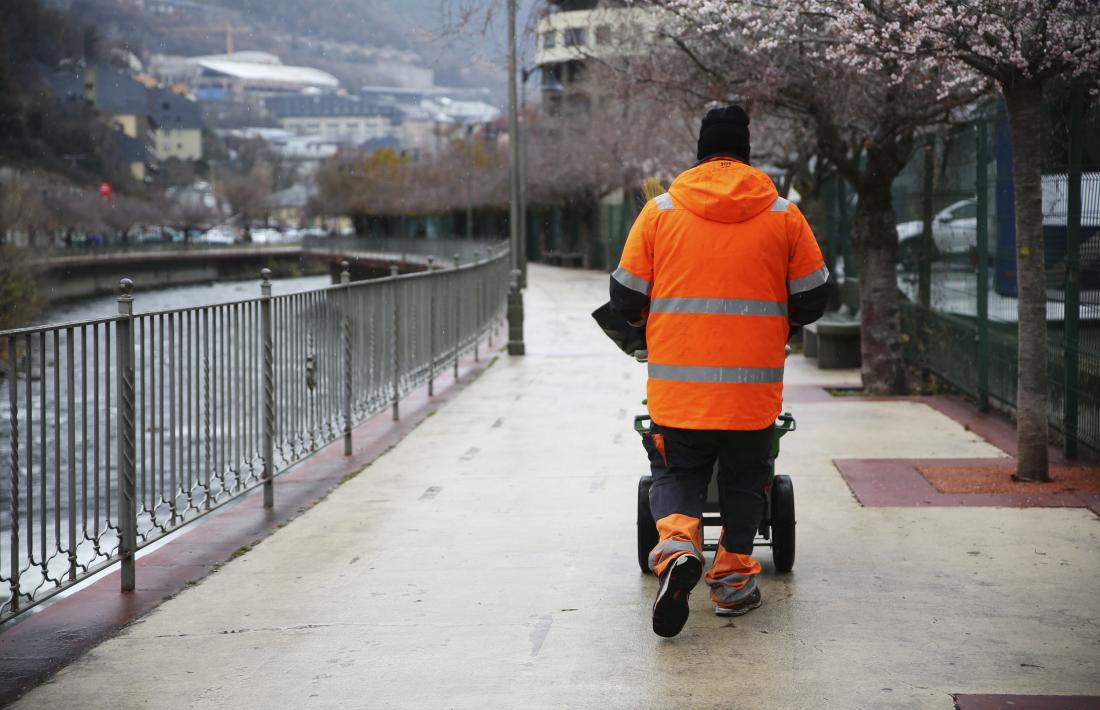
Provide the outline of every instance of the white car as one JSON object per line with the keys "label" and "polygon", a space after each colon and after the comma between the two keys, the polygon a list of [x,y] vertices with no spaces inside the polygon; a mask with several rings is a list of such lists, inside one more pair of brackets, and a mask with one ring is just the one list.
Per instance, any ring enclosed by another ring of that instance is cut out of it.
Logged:
{"label": "white car", "polygon": [[256,244],[275,244],[284,241],[283,236],[278,230],[270,228],[254,228],[250,233],[252,242]]}
{"label": "white car", "polygon": [[[954,203],[935,214],[932,224],[932,239],[937,254],[968,254],[977,245],[977,234],[976,201],[972,198]],[[914,220],[897,224],[900,251],[904,254],[911,252],[915,255],[919,247],[919,241],[924,229],[923,220]]]}
{"label": "white car", "polygon": [[[972,198],[956,202],[936,213],[933,219],[932,230],[933,244],[938,255],[963,255],[971,253],[977,246],[976,200]],[[1044,228],[1066,227],[1068,184],[1066,175],[1043,175],[1042,180],[1042,204]],[[1086,173],[1082,175],[1081,192],[1082,211],[1081,224],[1083,228],[1100,226],[1100,173]],[[897,224],[900,253],[904,264],[909,259],[915,259],[919,251],[919,241],[923,231],[923,223],[920,219]],[[990,249],[994,248],[998,236],[992,231],[995,205],[988,206],[990,222]],[[1083,241],[1088,238],[1082,234]]]}
{"label": "white car", "polygon": [[212,244],[224,244],[231,245],[237,243],[237,235],[235,229],[227,225],[218,225],[205,232],[197,241]]}

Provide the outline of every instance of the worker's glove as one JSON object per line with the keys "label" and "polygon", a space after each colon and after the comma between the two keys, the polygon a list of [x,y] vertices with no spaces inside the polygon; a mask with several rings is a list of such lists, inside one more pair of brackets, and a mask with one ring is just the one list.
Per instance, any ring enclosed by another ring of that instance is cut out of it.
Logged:
{"label": "worker's glove", "polygon": [[621,351],[633,357],[636,351],[647,349],[644,324],[640,326],[633,326],[622,316],[613,310],[609,301],[594,311],[592,316],[603,331]]}

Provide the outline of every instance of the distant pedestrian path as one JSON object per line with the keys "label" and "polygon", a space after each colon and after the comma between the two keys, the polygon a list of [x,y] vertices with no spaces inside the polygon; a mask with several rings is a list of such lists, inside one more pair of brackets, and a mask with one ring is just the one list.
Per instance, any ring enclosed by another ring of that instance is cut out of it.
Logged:
{"label": "distant pedestrian path", "polygon": [[645,371],[607,343],[587,314],[606,298],[606,275],[531,265],[527,301],[527,357],[503,357],[390,451],[308,511],[25,696],[15,707],[316,708],[953,708],[956,693],[1100,694],[1096,671],[1100,530],[1093,512],[1080,508],[861,507],[835,466],[833,459],[992,458],[1003,452],[932,407],[916,401],[876,401],[794,395],[858,378],[855,372],[823,373],[796,356],[787,362],[788,403],[799,429],[785,440],[777,468],[794,479],[798,517],[798,555],[792,574],[775,575],[767,550],[761,552],[764,607],[735,621],[716,618],[702,589],[692,597],[692,618],[673,641],[653,636],[648,618],[656,581],[637,570],[634,524],[636,484],[647,463],[631,423],[644,395]]}

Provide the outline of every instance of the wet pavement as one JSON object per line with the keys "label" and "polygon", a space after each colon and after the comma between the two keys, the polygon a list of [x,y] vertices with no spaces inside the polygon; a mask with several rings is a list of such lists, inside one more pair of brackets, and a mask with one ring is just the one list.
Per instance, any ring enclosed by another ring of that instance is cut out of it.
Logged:
{"label": "wet pavement", "polygon": [[[634,523],[637,479],[647,467],[632,421],[644,392],[644,368],[616,352],[587,316],[605,297],[605,275],[532,266],[527,297],[527,357],[502,357],[470,387],[325,500],[204,580],[179,594],[24,697],[15,707],[162,708],[402,707],[453,708],[629,708],[954,707],[953,693],[1100,695],[1100,524],[1087,509],[861,508],[832,463],[833,458],[990,458],[1002,452],[930,406],[910,401],[809,401],[790,404],[800,428],[785,439],[778,469],[794,478],[799,525],[797,558],[791,575],[777,575],[762,551],[764,607],[738,620],[717,619],[701,587],[692,598],[692,615],[682,635],[667,641],[651,634],[648,612],[657,583],[637,568]],[[788,384],[851,383],[856,372],[821,372],[799,356],[789,360]]]}

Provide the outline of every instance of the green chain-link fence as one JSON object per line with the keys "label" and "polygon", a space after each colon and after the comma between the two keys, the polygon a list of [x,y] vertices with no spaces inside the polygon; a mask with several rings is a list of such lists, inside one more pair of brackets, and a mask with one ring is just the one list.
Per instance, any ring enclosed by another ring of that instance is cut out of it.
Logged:
{"label": "green chain-link fence", "polygon": [[[1014,212],[1008,127],[1002,106],[990,105],[970,124],[930,136],[893,186],[899,239],[899,289],[904,295],[902,313],[906,359],[930,371],[988,406],[990,400],[1012,409],[1016,396],[1017,313]],[[1051,426],[1064,435],[1067,456],[1076,456],[1080,447],[1100,454],[1100,102],[1069,89],[1052,92],[1044,109],[1042,184],[1048,307],[1050,410]],[[843,230],[844,201],[831,199],[830,229]]]}

